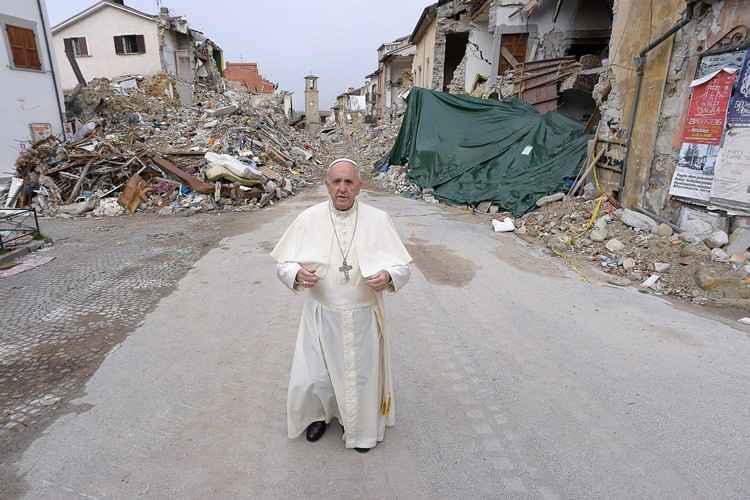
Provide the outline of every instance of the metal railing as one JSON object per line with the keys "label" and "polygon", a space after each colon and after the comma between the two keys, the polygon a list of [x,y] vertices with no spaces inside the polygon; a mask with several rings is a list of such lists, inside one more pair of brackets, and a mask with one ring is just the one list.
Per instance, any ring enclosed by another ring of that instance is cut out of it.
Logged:
{"label": "metal railing", "polygon": [[0,209],[0,250],[6,250],[8,244],[26,236],[34,236],[40,233],[37,215],[35,209]]}

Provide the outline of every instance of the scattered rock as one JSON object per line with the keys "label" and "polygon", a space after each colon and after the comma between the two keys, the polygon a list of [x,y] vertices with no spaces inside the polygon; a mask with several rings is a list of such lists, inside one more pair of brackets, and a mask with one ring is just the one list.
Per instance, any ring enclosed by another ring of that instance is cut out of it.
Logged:
{"label": "scattered rock", "polygon": [[683,240],[692,243],[698,243],[711,236],[715,229],[707,222],[700,219],[692,219],[686,223],[681,227],[682,233],[680,236]]}
{"label": "scattered rock", "polygon": [[627,271],[629,271],[635,268],[636,264],[636,263],[635,259],[629,257],[624,259],[623,258],[622,267]]}
{"label": "scattered rock", "polygon": [[610,252],[615,253],[621,252],[625,247],[625,245],[617,239],[614,238],[609,240],[605,246]]}
{"label": "scattered rock", "polygon": [[657,226],[657,233],[658,235],[663,237],[668,238],[672,236],[674,232],[671,226],[667,224],[663,223],[662,223]]}
{"label": "scattered rock", "polygon": [[670,263],[659,262],[655,262],[653,265],[654,269],[657,273],[664,273],[668,271],[671,267]]}
{"label": "scattered rock", "polygon": [[730,255],[737,255],[744,254],[750,247],[750,227],[740,227],[734,231],[729,239],[729,244],[726,249],[726,252]]}
{"label": "scattered rock", "polygon": [[606,229],[601,229],[596,227],[590,231],[589,237],[592,241],[599,242],[605,241],[608,237],[608,233]]}
{"label": "scattered rock", "polygon": [[491,205],[489,209],[489,213],[492,214],[497,214],[499,211],[499,207],[496,205]]}
{"label": "scattered rock", "polygon": [[546,245],[552,250],[561,253],[567,252],[570,248],[569,244],[565,242],[555,235],[550,235],[546,240]]}
{"label": "scattered rock", "polygon": [[551,203],[562,201],[566,195],[563,193],[556,193],[540,198],[536,203],[537,207],[541,207]]}
{"label": "scattered rock", "polygon": [[714,231],[704,242],[711,248],[720,248],[728,244],[729,240],[728,235],[724,231],[718,230],[720,231]]}
{"label": "scattered rock", "polygon": [[620,216],[621,221],[626,225],[643,231],[656,232],[659,225],[651,218],[638,212],[625,208]]}

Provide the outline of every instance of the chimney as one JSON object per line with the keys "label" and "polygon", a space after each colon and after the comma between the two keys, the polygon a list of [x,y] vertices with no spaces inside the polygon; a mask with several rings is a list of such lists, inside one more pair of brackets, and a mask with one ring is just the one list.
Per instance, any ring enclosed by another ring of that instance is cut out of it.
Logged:
{"label": "chimney", "polygon": [[169,8],[165,7],[160,7],[160,16],[163,17],[169,17],[170,13]]}

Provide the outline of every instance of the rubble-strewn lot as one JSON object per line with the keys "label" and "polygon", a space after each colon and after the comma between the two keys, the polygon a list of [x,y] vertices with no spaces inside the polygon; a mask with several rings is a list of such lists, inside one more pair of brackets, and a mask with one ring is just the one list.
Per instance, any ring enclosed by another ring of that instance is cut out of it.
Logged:
{"label": "rubble-strewn lot", "polygon": [[610,283],[623,286],[632,284],[654,293],[677,296],[691,300],[696,303],[705,303],[712,299],[750,299],[750,268],[746,265],[747,255],[733,259],[722,248],[729,242],[725,234],[724,245],[719,245],[722,236],[707,228],[704,235],[686,232],[677,235],[667,224],[661,224],[628,210],[617,209],[605,202],[596,218],[592,219],[598,201],[578,199],[548,204],[516,221],[517,233],[526,240],[543,244],[555,253],[565,256],[581,256],[611,276]]}
{"label": "rubble-strewn lot", "polygon": [[[191,107],[182,107],[169,78],[159,75],[145,79],[131,79],[128,86],[101,78],[65,97],[66,105],[79,115],[81,125],[75,135],[65,143],[54,137],[38,142],[17,160],[17,174],[25,182],[11,206],[33,206],[43,215],[118,215],[139,210],[155,210],[164,215],[181,212],[243,207],[260,207],[294,194],[297,189],[308,184],[322,162],[316,158],[324,153],[298,131],[287,126],[282,109],[281,96],[252,94],[223,80],[214,85],[196,84]],[[6,185],[0,192],[1,197],[13,196]]]}

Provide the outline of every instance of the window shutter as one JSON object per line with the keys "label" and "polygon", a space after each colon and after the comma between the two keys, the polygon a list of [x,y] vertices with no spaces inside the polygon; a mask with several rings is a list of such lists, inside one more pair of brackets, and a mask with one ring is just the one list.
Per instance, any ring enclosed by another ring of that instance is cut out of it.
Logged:
{"label": "window shutter", "polygon": [[85,37],[81,37],[80,39],[79,37],[79,45],[80,55],[84,56],[88,56],[87,41]]}
{"label": "window shutter", "polygon": [[33,30],[10,25],[6,25],[6,30],[13,59],[13,65],[19,68],[41,69],[41,65],[37,49],[36,41]]}
{"label": "window shutter", "polygon": [[14,66],[19,67],[27,67],[23,36],[22,32],[17,28],[13,26],[7,25],[6,28],[9,43],[13,59]]}
{"label": "window shutter", "polygon": [[64,41],[65,52],[68,53],[74,53],[73,43],[73,39],[69,38],[65,38]]}
{"label": "window shutter", "polygon": [[137,52],[140,53],[144,53],[146,52],[144,35],[136,35],[136,40]]}
{"label": "window shutter", "polygon": [[30,67],[36,69],[41,69],[41,64],[38,53],[35,36],[33,30],[26,30],[27,42],[26,46],[27,62]]}
{"label": "window shutter", "polygon": [[122,54],[124,53],[123,44],[123,40],[121,36],[115,36],[113,37],[114,41],[115,49],[116,54]]}

